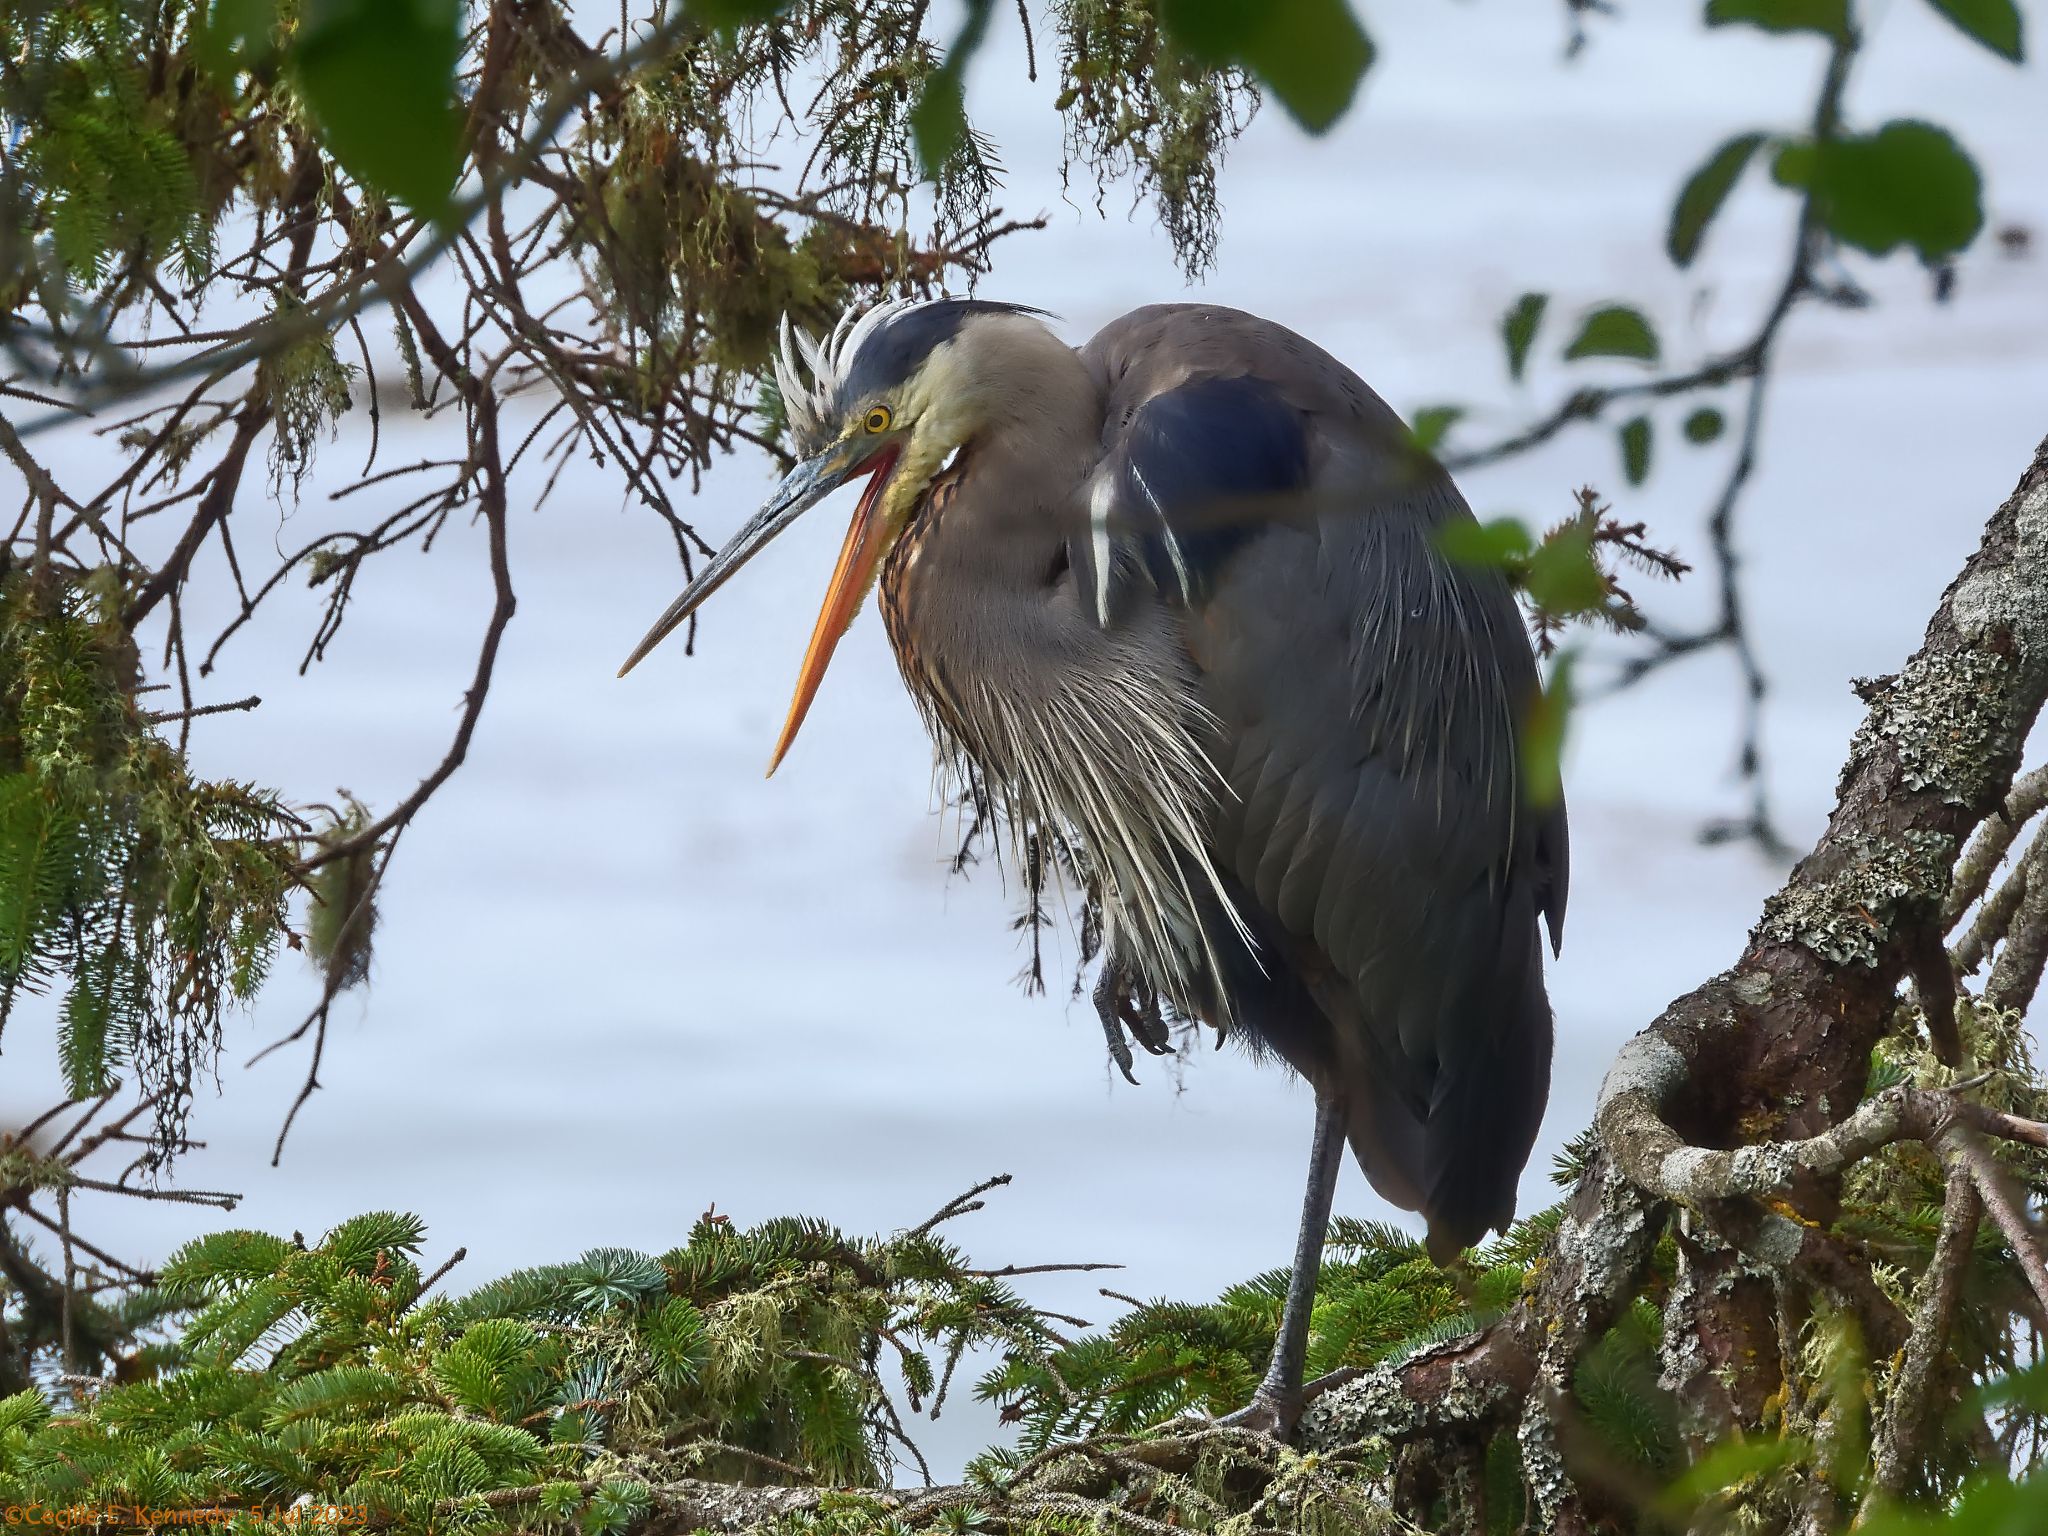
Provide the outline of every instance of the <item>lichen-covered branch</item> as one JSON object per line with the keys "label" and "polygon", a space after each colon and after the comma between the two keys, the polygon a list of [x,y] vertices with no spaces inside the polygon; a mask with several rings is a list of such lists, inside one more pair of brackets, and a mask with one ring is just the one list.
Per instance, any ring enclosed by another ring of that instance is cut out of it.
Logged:
{"label": "lichen-covered branch", "polygon": [[1945,1351],[1982,1211],[1974,1182],[1967,1169],[1955,1168],[1948,1175],[1942,1222],[1932,1258],[1916,1299],[1912,1332],[1886,1396],[1886,1410],[1876,1432],[1871,1489],[1865,1507],[1873,1510],[1882,1499],[1895,1499],[1906,1491],[1930,1408],[1930,1381]]}
{"label": "lichen-covered branch", "polygon": [[1996,815],[1984,820],[1956,867],[1942,917],[1943,932],[1951,932],[1968,912],[1984,897],[1997,870],[2028,823],[2048,805],[2048,765],[2025,773],[2015,784]]}

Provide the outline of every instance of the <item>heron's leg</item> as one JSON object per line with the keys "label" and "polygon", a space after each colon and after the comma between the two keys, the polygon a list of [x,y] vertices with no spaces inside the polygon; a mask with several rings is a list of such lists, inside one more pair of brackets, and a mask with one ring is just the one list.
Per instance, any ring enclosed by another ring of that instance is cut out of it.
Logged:
{"label": "heron's leg", "polygon": [[1309,1172],[1292,1272],[1277,1336],[1266,1374],[1247,1407],[1223,1421],[1284,1438],[1291,1433],[1303,1407],[1302,1383],[1311,1318],[1330,1213],[1346,1143],[1347,1107],[1341,1095],[1319,1092]]}

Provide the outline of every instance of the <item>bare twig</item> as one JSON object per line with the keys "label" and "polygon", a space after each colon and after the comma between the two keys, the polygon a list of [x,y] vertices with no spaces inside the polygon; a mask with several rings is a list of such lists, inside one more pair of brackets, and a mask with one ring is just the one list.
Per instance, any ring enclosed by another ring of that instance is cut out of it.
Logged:
{"label": "bare twig", "polygon": [[1981,1140],[1960,1128],[1943,1143],[1942,1152],[1949,1164],[1966,1170],[1984,1207],[2005,1236],[2039,1304],[2044,1317],[2048,1317],[2048,1256],[2044,1256],[2041,1238],[2014,1199],[2003,1174]]}
{"label": "bare twig", "polygon": [[1867,1516],[1885,1499],[1895,1499],[1905,1491],[1920,1454],[1922,1436],[1931,1413],[1933,1380],[1946,1348],[1982,1210],[1970,1170],[1956,1166],[1949,1171],[1942,1220],[1931,1260],[1916,1293],[1912,1330],[1886,1396],[1886,1406],[1875,1436],[1872,1482],[1862,1506]]}
{"label": "bare twig", "polygon": [[1986,892],[1995,873],[2026,824],[2048,804],[2048,765],[2034,769],[2017,780],[1997,815],[1984,820],[1957,865],[1951,889],[1944,904],[1941,922],[1944,933],[1952,931]]}
{"label": "bare twig", "polygon": [[504,475],[499,453],[496,398],[479,390],[475,401],[480,430],[478,447],[485,479],[479,507],[488,529],[493,602],[471,684],[465,692],[463,708],[453,741],[440,763],[395,809],[351,836],[334,840],[308,856],[301,866],[307,870],[372,847],[409,822],[465,761],[493,679],[500,645],[516,609],[507,544],[507,508]]}
{"label": "bare twig", "polygon": [[240,699],[219,703],[195,706],[175,711],[147,712],[144,718],[152,724],[194,719],[217,714],[253,710],[262,704],[260,696],[250,695]]}
{"label": "bare twig", "polygon": [[[1774,859],[1789,862],[1792,851],[1776,825],[1763,766],[1763,707],[1769,684],[1749,626],[1735,534],[1736,517],[1757,465],[1770,378],[1785,324],[1800,302],[1829,292],[1815,277],[1815,265],[1830,246],[1817,195],[1809,190],[1801,201],[1782,279],[1748,339],[1694,367],[1648,379],[1578,388],[1531,424],[1494,443],[1443,456],[1451,470],[1494,464],[1538,447],[1574,426],[1599,420],[1614,406],[1673,397],[1736,383],[1746,388],[1734,451],[1708,519],[1708,536],[1714,557],[1718,612],[1697,630],[1674,632],[1650,625],[1651,648],[1625,662],[1612,687],[1627,688],[1687,657],[1724,646],[1734,655],[1743,692],[1737,766],[1750,800],[1746,814],[1709,825],[1702,834],[1709,841],[1749,840]],[[1830,51],[1810,116],[1811,140],[1825,144],[1839,135],[1842,100],[1862,44],[1859,34],[1846,27],[1830,39]]]}
{"label": "bare twig", "polygon": [[2016,915],[2037,872],[2048,868],[2048,833],[2037,833],[2025,853],[2017,860],[2003,882],[1979,904],[1970,925],[1953,950],[1954,963],[1960,975],[1974,975],[1999,942],[2010,932]]}
{"label": "bare twig", "polygon": [[968,1190],[950,1200],[930,1217],[905,1233],[909,1237],[922,1237],[939,1226],[962,1215],[983,1209],[985,1204],[979,1197],[994,1189],[1010,1184],[1014,1176],[1003,1174],[984,1179]]}
{"label": "bare twig", "polygon": [[2027,882],[2009,922],[1984,990],[1984,1000],[1992,1006],[2024,1014],[2036,993],[2048,955],[2048,847],[2029,857]]}
{"label": "bare twig", "polygon": [[429,1291],[456,1266],[467,1258],[468,1254],[466,1246],[456,1248],[444,1262],[422,1280],[414,1299],[415,1303]]}

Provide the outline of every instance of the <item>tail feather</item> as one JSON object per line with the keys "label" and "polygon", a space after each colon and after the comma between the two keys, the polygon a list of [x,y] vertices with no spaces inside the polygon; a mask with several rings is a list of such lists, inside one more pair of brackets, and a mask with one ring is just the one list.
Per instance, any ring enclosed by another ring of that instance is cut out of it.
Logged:
{"label": "tail feather", "polygon": [[1416,1116],[1387,1073],[1367,1070],[1353,1073],[1345,1089],[1350,1107],[1348,1138],[1353,1154],[1376,1193],[1393,1205],[1411,1211],[1424,1211],[1430,1204],[1426,1174],[1428,1149],[1425,1123]]}
{"label": "tail feather", "polygon": [[[1548,1093],[1553,1040],[1552,1016],[1544,986],[1539,931],[1531,892],[1519,889],[1472,905],[1459,963],[1416,967],[1416,990],[1402,998],[1395,1030],[1365,1028],[1342,1032],[1350,1048],[1339,1052],[1338,1083],[1353,1107],[1348,1137],[1358,1163],[1382,1198],[1426,1217],[1431,1257],[1443,1262],[1513,1223],[1519,1178],[1535,1141]],[[1388,1036],[1435,1046],[1435,1058],[1418,1062],[1387,1047]]]}
{"label": "tail feather", "polygon": [[[1548,1093],[1554,1028],[1543,977],[1537,888],[1513,879],[1506,890],[1480,885],[1469,891],[1461,910],[1445,912],[1437,943],[1404,968],[1407,986],[1380,993],[1388,1009],[1368,1017],[1357,980],[1340,978],[1327,961],[1247,902],[1259,925],[1263,962],[1227,946],[1225,975],[1243,1040],[1257,1052],[1278,1055],[1312,1083],[1344,1094],[1351,1108],[1346,1134],[1357,1162],[1380,1197],[1427,1220],[1429,1253],[1441,1263],[1512,1224],[1518,1180],[1536,1138]],[[1434,1052],[1418,1062],[1411,1051]]]}
{"label": "tail feather", "polygon": [[1459,1057],[1441,1061],[1425,1129],[1424,1182],[1431,1254],[1441,1259],[1480,1242],[1490,1229],[1504,1231],[1514,1220],[1518,1180],[1533,1147],[1548,1095],[1553,1045],[1553,1019],[1544,984],[1539,934],[1534,911],[1511,899],[1499,934],[1497,959],[1492,966],[1479,966],[1462,1006],[1481,1011],[1486,1025],[1463,1034],[1472,1047]]}

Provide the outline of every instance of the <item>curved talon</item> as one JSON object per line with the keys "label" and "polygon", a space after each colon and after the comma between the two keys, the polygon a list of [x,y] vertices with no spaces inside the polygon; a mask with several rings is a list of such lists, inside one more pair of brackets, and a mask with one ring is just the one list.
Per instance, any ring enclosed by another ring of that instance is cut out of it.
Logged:
{"label": "curved talon", "polygon": [[1125,1080],[1133,1086],[1140,1085],[1132,1070],[1134,1058],[1129,1046],[1125,1041],[1123,1027],[1114,1006],[1104,1008],[1101,998],[1101,986],[1098,982],[1097,993],[1098,1012],[1102,1023],[1109,1052]]}
{"label": "curved talon", "polygon": [[1114,952],[1106,957],[1092,995],[1110,1054],[1124,1078],[1134,1086],[1139,1084],[1132,1069],[1134,1058],[1125,1036],[1135,1039],[1150,1055],[1170,1054],[1170,1035],[1155,991]]}
{"label": "curved talon", "polygon": [[1171,1055],[1170,1034],[1155,993],[1145,986],[1140,997],[1126,996],[1119,1008],[1119,1018],[1135,1039],[1152,1055]]}

